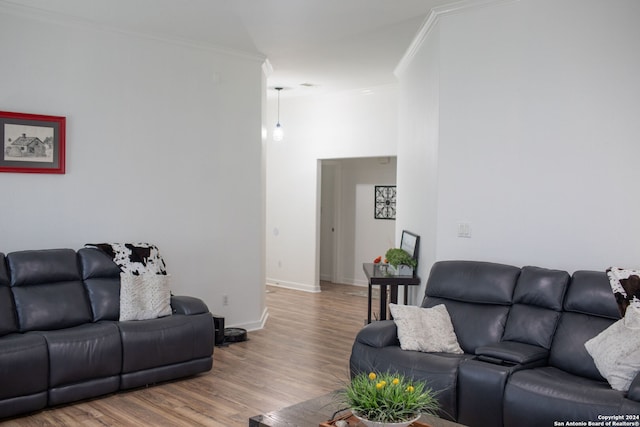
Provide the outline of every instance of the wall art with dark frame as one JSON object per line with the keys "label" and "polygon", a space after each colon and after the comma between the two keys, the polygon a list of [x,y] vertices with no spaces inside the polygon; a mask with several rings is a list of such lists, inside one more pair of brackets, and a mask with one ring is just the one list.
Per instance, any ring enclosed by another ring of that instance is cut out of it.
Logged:
{"label": "wall art with dark frame", "polygon": [[65,143],[66,117],[30,114],[0,111],[0,137],[2,142],[0,156],[0,172],[37,173],[65,174]]}
{"label": "wall art with dark frame", "polygon": [[374,198],[374,218],[377,219],[396,220],[396,185],[376,185],[374,191],[375,191]]}

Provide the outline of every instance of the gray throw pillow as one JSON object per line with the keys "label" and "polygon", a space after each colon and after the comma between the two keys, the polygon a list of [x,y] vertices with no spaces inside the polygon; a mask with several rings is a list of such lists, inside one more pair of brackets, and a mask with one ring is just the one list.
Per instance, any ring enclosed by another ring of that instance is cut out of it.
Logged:
{"label": "gray throw pillow", "polygon": [[461,354],[464,352],[459,345],[450,317],[445,305],[441,304],[431,308],[425,308],[414,306],[397,305],[392,303],[389,307],[398,331],[398,337],[402,350],[411,350],[425,352],[440,352]]}

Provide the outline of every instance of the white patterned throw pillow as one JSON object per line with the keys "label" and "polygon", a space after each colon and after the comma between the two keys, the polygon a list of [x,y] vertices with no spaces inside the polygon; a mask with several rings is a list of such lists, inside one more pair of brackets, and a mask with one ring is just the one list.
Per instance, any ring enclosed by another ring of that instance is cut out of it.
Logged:
{"label": "white patterned throw pillow", "polygon": [[172,311],[170,300],[171,296],[169,282],[169,275],[149,274],[138,275],[122,272],[121,276],[120,299],[120,321],[135,320],[142,320],[151,319],[171,315]]}
{"label": "white patterned throw pillow", "polygon": [[592,357],[599,372],[609,383],[614,390],[627,391],[631,383],[640,370],[640,309],[631,304],[627,309],[624,318],[616,322],[596,336],[585,343],[585,348]]}
{"label": "white patterned throw pillow", "polygon": [[424,352],[441,352],[459,354],[464,353],[460,347],[448,312],[445,305],[441,304],[431,308],[425,308],[414,306],[397,305],[392,303],[389,307],[398,331],[398,339],[403,350],[412,350]]}
{"label": "white patterned throw pillow", "polygon": [[167,316],[172,314],[171,297],[169,282],[169,276],[166,271],[166,266],[156,245],[145,243],[101,243],[99,244],[88,244],[84,246],[98,249],[110,257],[121,270],[120,279],[120,321],[153,319],[159,317]]}

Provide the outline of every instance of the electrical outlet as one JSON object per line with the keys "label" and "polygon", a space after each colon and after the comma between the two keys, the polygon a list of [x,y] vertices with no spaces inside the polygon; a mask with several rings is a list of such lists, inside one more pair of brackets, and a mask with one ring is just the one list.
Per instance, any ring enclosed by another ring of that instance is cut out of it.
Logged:
{"label": "electrical outlet", "polygon": [[458,237],[467,238],[471,238],[471,227],[470,223],[466,222],[459,222],[457,225],[457,235]]}
{"label": "electrical outlet", "polygon": [[229,299],[228,295],[223,295],[223,306],[228,306],[229,302]]}

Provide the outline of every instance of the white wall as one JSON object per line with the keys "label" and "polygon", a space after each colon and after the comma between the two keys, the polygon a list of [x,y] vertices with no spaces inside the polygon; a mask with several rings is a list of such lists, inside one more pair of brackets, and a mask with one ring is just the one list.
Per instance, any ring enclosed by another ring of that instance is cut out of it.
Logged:
{"label": "white wall", "polygon": [[[640,257],[637,186],[640,176],[635,160],[640,154],[640,103],[640,80],[636,77],[640,64],[640,3],[632,0],[599,1],[595,0],[522,0],[493,7],[477,8],[442,16],[424,41],[415,58],[400,72],[402,112],[398,186],[410,181],[428,181],[437,171],[437,189],[415,189],[403,195],[399,212],[429,209],[436,195],[437,218],[429,217],[427,226],[436,228],[435,251],[425,259],[427,264],[437,259],[473,259],[574,270],[581,269],[603,270],[612,264],[637,268]],[[436,139],[437,165],[412,169],[402,162],[407,154],[433,150],[425,129],[415,133],[415,123],[428,117],[437,102]],[[473,236],[469,239],[456,237],[457,222],[470,222]],[[412,93],[436,91],[437,98],[419,100]],[[419,218],[410,218],[403,226],[419,225]],[[437,76],[432,72],[437,63]]]}
{"label": "white wall", "polygon": [[[436,255],[438,175],[439,109],[439,39],[437,31],[433,31],[412,59],[411,66],[401,74],[399,102],[399,128],[397,185],[398,189],[398,212],[396,224],[396,243],[400,243],[402,230],[407,230],[420,236],[419,256],[417,273],[425,282]],[[422,288],[410,287],[409,292],[411,301],[420,302],[420,297],[424,292]]]}
{"label": "white wall", "polygon": [[[32,14],[7,6],[0,6],[0,56],[3,62],[0,83],[0,104],[5,111],[67,116],[67,173],[63,175],[0,173],[0,233],[3,251],[68,247],[76,249],[89,242],[108,242],[150,241],[158,245],[173,276],[173,293],[202,297],[213,312],[226,316],[228,325],[259,326],[265,313],[264,296],[261,130],[264,83],[261,67],[263,59],[257,55],[227,55],[216,51],[129,34],[54,17]],[[229,295],[229,306],[222,306],[222,295]]]}
{"label": "white wall", "polygon": [[[319,159],[395,156],[397,137],[397,88],[392,86],[374,88],[372,93],[353,92],[330,95],[297,97],[288,95],[281,97],[280,118],[285,134],[283,142],[267,142],[267,194],[266,225],[267,247],[266,266],[267,282],[303,290],[319,291],[319,274],[318,270],[320,234],[319,225]],[[269,137],[276,120],[276,100],[271,98]]]}

